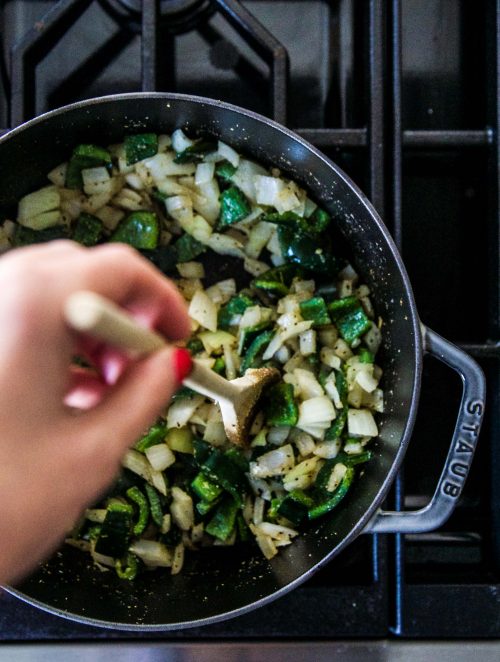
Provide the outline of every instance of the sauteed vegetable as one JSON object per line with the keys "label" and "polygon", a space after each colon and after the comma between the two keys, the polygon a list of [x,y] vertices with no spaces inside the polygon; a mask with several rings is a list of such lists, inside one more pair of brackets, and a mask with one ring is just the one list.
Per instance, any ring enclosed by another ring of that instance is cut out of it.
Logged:
{"label": "sauteed vegetable", "polygon": [[[88,511],[66,542],[90,553],[100,568],[114,568],[120,578],[132,580],[142,568],[169,567],[173,575],[182,569],[185,549],[195,550],[207,545],[257,544],[268,560],[297,536],[301,526],[332,511],[344,497],[364,464],[373,456],[368,444],[379,434],[373,413],[383,411],[383,393],[379,386],[382,371],[374,362],[382,337],[370,299],[370,291],[346,259],[335,253],[331,216],[316,205],[302,188],[279,172],[242,157],[228,145],[210,138],[191,139],[179,128],[171,136],[148,133],[126,136],[123,143],[105,148],[95,145],[78,145],[67,161],[48,174],[50,184],[20,199],[16,221],[6,221],[0,229],[0,246],[8,248],[66,237],[89,247],[105,241],[129,243],[175,281],[189,305],[193,333],[187,345],[194,356],[230,380],[242,375],[247,369],[269,365],[280,368],[282,381],[270,388],[252,428],[247,449],[232,447],[225,435],[218,406],[186,388],[179,389],[164,414],[124,456],[122,474],[103,501]],[[235,277],[216,282],[203,261],[211,252],[241,260],[248,277],[244,288],[238,290]]]}

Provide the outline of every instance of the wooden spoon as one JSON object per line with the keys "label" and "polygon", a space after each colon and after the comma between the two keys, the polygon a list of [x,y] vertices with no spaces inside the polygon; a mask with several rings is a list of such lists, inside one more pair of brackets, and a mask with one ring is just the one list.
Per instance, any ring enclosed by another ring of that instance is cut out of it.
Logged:
{"label": "wooden spoon", "polygon": [[[266,387],[280,379],[280,372],[275,368],[248,369],[243,377],[228,381],[196,360],[193,360],[193,368],[189,376],[183,380],[183,384],[197,392],[218,402],[220,407],[225,432],[229,440],[236,445],[245,445],[261,395]],[[69,326],[78,331],[122,349],[128,350],[140,355],[147,355],[163,347],[167,344],[164,338],[157,333],[141,326],[129,315],[112,302],[101,296],[89,291],[81,291],[73,294],[69,297],[64,308],[64,317]]]}

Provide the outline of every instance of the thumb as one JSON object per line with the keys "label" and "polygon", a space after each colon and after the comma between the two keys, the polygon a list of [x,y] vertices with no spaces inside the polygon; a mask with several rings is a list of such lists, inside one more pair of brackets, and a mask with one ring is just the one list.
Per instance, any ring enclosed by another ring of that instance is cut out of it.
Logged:
{"label": "thumb", "polygon": [[117,451],[122,452],[128,448],[160,414],[165,408],[174,392],[180,385],[192,368],[192,360],[188,350],[183,348],[169,347],[156,352],[148,357],[129,365],[114,387],[108,393],[99,405],[84,414],[86,428],[97,431],[108,430],[113,441],[108,436],[106,442],[117,444]]}

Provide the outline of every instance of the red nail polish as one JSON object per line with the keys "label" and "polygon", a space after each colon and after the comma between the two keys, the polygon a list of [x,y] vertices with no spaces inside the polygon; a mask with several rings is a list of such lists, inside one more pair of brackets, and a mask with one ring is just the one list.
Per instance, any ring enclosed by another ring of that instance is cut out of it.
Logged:
{"label": "red nail polish", "polygon": [[189,374],[192,370],[193,364],[190,352],[184,348],[176,348],[173,353],[172,360],[173,363],[176,381],[180,384]]}

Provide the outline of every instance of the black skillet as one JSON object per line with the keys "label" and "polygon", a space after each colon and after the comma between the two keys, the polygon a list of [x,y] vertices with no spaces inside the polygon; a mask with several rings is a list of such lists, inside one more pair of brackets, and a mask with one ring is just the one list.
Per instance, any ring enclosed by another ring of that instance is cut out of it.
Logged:
{"label": "black skillet", "polygon": [[[381,432],[375,456],[340,507],[330,516],[312,525],[296,542],[268,563],[254,548],[220,548],[191,555],[182,574],[174,577],[162,572],[150,573],[131,584],[117,579],[112,572],[103,574],[91,567],[84,555],[66,546],[49,563],[10,592],[28,602],[50,612],[85,623],[118,629],[165,630],[207,624],[232,617],[276,599],[307,579],[362,532],[424,532],[438,527],[448,518],[456,504],[469,469],[484,408],[485,386],[481,370],[468,355],[422,325],[419,320],[407,274],[389,233],[364,194],[349,179],[336,165],[291,131],[260,115],[217,101],[191,96],[153,93],[116,95],[82,102],[45,114],[15,129],[0,139],[0,213],[13,215],[18,198],[44,184],[44,175],[67,157],[77,143],[109,144],[121,140],[125,134],[144,131],[169,132],[180,126],[190,133],[218,136],[244,154],[263,163],[276,166],[307,188],[313,198],[336,217],[338,228],[349,245],[355,265],[370,288],[377,313],[384,319],[384,340],[379,361],[384,369],[385,414],[379,416]],[[456,426],[443,471],[430,504],[420,511],[400,513],[379,510],[404,456],[410,438],[418,403],[423,356],[428,351],[460,374],[464,388]]]}

